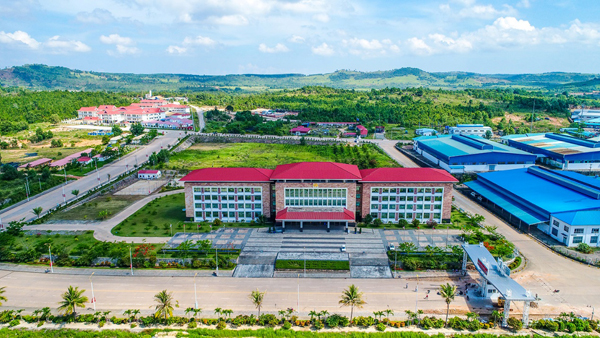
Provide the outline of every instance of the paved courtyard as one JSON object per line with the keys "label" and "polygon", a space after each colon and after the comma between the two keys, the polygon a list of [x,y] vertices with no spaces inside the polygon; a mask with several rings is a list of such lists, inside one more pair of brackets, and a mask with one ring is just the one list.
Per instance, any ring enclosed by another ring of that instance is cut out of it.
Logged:
{"label": "paved courtyard", "polygon": [[242,249],[246,244],[252,232],[257,229],[239,228],[222,228],[214,232],[208,233],[196,233],[192,232],[182,233],[177,233],[167,242],[167,247],[175,248],[183,242],[187,240],[196,241],[208,239],[212,241],[214,247],[221,248],[227,248]]}
{"label": "paved courtyard", "polygon": [[406,242],[412,242],[418,247],[422,249],[428,246],[434,246],[443,248],[447,246],[460,245],[462,242],[459,237],[462,231],[458,230],[435,230],[430,229],[426,230],[380,230],[383,241],[387,248],[391,243],[397,246],[401,243]]}
{"label": "paved courtyard", "polygon": [[141,195],[146,196],[150,194],[158,189],[165,184],[166,184],[167,180],[139,180],[133,184],[122,189],[115,193],[115,195]]}

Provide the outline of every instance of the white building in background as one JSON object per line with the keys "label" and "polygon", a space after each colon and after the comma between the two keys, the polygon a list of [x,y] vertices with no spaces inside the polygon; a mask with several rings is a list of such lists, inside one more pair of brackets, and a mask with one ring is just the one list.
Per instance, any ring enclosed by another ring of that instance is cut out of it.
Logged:
{"label": "white building in background", "polygon": [[161,177],[161,171],[159,170],[142,170],[138,171],[138,178],[141,179],[157,179]]}
{"label": "white building in background", "polygon": [[448,130],[449,134],[454,135],[475,135],[479,136],[484,137],[487,132],[488,131],[492,132],[492,128],[485,126],[482,124],[459,124],[454,127],[449,127]]}
{"label": "white building in background", "polygon": [[576,110],[572,111],[571,119],[575,122],[579,123],[580,122],[588,122],[588,121],[593,119],[600,118],[600,109],[578,109],[580,110]]}

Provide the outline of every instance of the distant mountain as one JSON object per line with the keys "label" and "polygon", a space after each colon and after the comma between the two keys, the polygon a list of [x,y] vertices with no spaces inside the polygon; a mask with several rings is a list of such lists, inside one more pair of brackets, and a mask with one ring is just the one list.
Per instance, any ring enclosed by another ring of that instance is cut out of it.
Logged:
{"label": "distant mountain", "polygon": [[447,89],[485,88],[520,88],[556,91],[587,89],[599,85],[600,75],[596,74],[566,73],[518,74],[482,74],[463,72],[428,72],[415,68],[403,68],[385,71],[364,72],[341,70],[332,73],[307,75],[299,74],[260,75],[254,74],[227,75],[221,76],[181,74],[141,74],[93,72],[38,64],[9,67],[0,71],[0,86],[17,86],[37,90],[45,90],[54,89],[95,91],[99,90],[122,91],[168,90],[179,91],[260,91],[272,89],[290,89],[317,85],[328,86],[336,88],[364,90],[374,88],[397,87],[401,88],[412,87],[442,88]]}

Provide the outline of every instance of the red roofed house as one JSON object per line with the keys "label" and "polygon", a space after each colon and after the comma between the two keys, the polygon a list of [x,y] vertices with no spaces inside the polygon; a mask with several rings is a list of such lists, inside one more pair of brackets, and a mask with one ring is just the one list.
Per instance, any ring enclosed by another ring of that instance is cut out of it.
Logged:
{"label": "red roofed house", "polygon": [[446,222],[450,221],[453,184],[458,181],[444,170],[425,168],[383,168],[360,170],[356,165],[328,162],[301,162],[277,166],[275,170],[254,168],[208,168],[193,171],[183,178],[186,200],[186,217],[194,221],[211,221],[218,218],[225,222],[249,222],[263,215],[275,221],[277,226],[302,228],[314,226],[329,227],[350,227],[368,214],[380,219],[385,223],[396,223],[401,219],[412,220],[417,219],[424,223],[429,221]]}
{"label": "red roofed house", "polygon": [[17,170],[27,169],[40,168],[44,166],[48,165],[54,160],[47,158],[41,158],[31,162],[18,166]]}
{"label": "red roofed house", "polygon": [[77,160],[76,160],[79,164],[86,165],[92,162],[92,158],[86,156],[82,156],[82,157],[77,158]]}
{"label": "red roofed house", "polygon": [[290,129],[290,133],[299,136],[308,134],[310,132],[311,128],[301,126]]}
{"label": "red roofed house", "polygon": [[367,128],[361,125],[357,125],[356,128],[356,129],[361,137],[366,137],[368,135],[368,131]]}
{"label": "red roofed house", "polygon": [[161,177],[161,171],[159,170],[142,170],[138,171],[138,178],[141,179],[157,179]]}

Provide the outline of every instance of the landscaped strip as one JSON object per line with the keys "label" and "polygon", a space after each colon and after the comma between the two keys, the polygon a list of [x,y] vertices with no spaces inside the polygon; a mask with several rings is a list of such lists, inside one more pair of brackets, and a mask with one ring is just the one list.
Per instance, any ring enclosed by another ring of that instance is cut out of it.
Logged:
{"label": "landscaped strip", "polygon": [[320,260],[277,260],[275,265],[276,269],[283,270],[293,270],[304,269],[305,263],[307,270],[350,270],[349,261]]}

